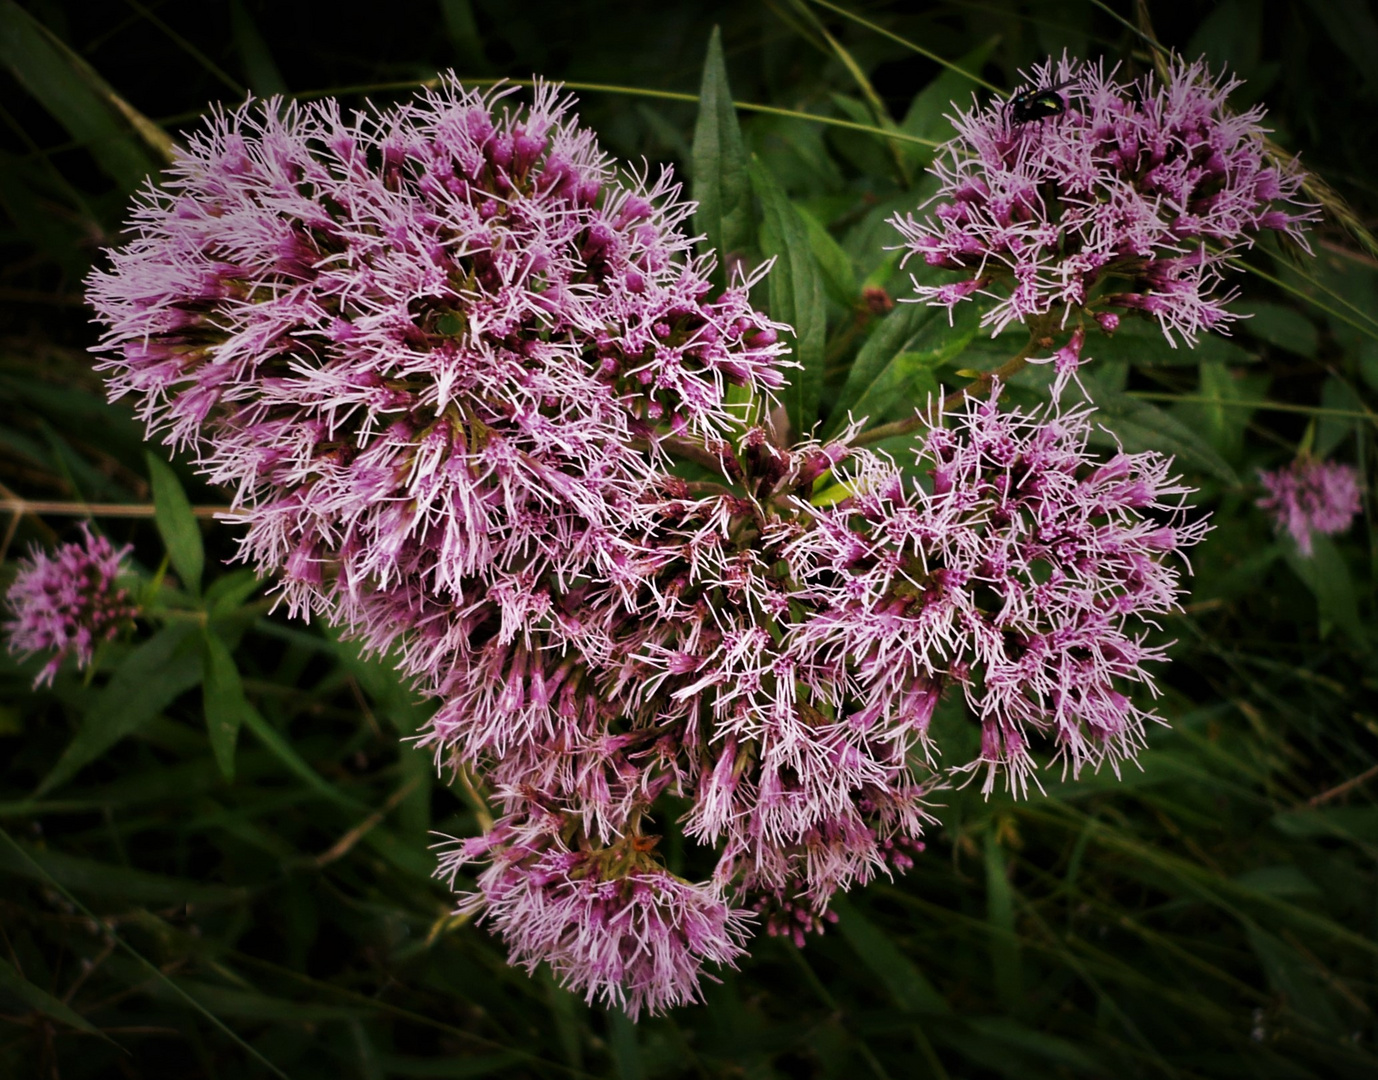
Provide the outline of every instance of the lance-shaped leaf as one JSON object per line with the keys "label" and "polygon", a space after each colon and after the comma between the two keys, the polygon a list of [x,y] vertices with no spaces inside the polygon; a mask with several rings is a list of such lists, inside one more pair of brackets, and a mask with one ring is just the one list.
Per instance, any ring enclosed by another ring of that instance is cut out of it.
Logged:
{"label": "lance-shaped leaf", "polygon": [[782,394],[793,432],[807,436],[816,422],[823,377],[826,320],[822,278],[812,252],[807,224],[758,158],[750,163],[750,180],[762,207],[761,248],[766,255],[777,259],[768,278],[771,318],[789,324],[793,329],[791,340],[795,360],[801,365]]}
{"label": "lance-shaped leaf", "polygon": [[716,253],[717,264],[712,280],[721,288],[727,281],[726,261],[729,255],[744,248],[750,239],[751,197],[747,154],[731,96],[723,55],[720,29],[715,27],[711,35],[704,69],[692,151],[692,196],[698,205],[695,215],[695,226],[706,238],[701,250]]}
{"label": "lance-shaped leaf", "polygon": [[9,961],[0,955],[0,988],[40,1014],[68,1025],[85,1033],[104,1037],[100,1031],[58,998],[25,979],[12,965]]}
{"label": "lance-shaped leaf", "polygon": [[204,552],[199,527],[189,501],[175,473],[166,463],[151,453],[146,454],[155,507],[155,520],[173,565],[182,579],[183,586],[194,593],[199,593],[204,564]]}
{"label": "lance-shaped leaf", "polygon": [[226,780],[233,780],[235,749],[238,733],[249,708],[238,669],[229,649],[218,633],[208,627],[202,629],[203,701],[209,739],[219,768]]}
{"label": "lance-shaped leaf", "polygon": [[34,792],[36,798],[71,779],[81,768],[93,761],[117,741],[135,732],[175,700],[179,695],[199,683],[203,672],[195,649],[190,646],[191,627],[185,623],[175,623],[165,627],[127,656],[85,717],[79,730],[56,764]]}
{"label": "lance-shaped leaf", "polygon": [[103,170],[127,192],[134,191],[156,164],[144,147],[152,147],[164,160],[171,155],[171,140],[148,119],[131,107],[77,54],[13,0],[0,0],[0,60],[68,131],[77,142],[87,146]]}

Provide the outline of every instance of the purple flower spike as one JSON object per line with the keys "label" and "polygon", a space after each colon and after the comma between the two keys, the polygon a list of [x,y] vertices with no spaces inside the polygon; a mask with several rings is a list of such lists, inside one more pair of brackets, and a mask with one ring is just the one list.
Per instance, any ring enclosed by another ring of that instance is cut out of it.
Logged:
{"label": "purple flower spike", "polygon": [[1110,331],[1110,307],[1155,317],[1170,343],[1179,333],[1187,342],[1236,318],[1224,307],[1235,295],[1219,288],[1231,256],[1251,246],[1264,230],[1282,232],[1306,247],[1305,228],[1320,216],[1317,207],[1297,201],[1304,174],[1291,163],[1281,163],[1265,149],[1262,108],[1231,113],[1226,99],[1240,81],[1211,73],[1205,63],[1174,59],[1167,86],[1151,75],[1124,83],[1102,65],[1064,59],[1037,65],[1025,79],[1034,89],[1054,89],[1065,107],[1057,114],[1024,120],[1005,102],[976,105],[952,118],[959,135],[940,150],[932,170],[942,183],[926,214],[892,218],[909,252],[932,267],[963,273],[962,282],[915,286],[921,299],[950,308],[978,291],[997,300],[982,320],[997,333],[1012,322],[1053,317],[1062,325],[1083,310]]}
{"label": "purple flower spike", "polygon": [[1349,464],[1300,459],[1287,468],[1258,474],[1267,494],[1257,501],[1257,506],[1271,513],[1276,531],[1290,533],[1302,554],[1309,557],[1313,553],[1312,534],[1334,535],[1346,531],[1361,508],[1361,486],[1358,470]]}
{"label": "purple flower spike", "polygon": [[82,540],[61,545],[51,556],[36,549],[23,561],[6,597],[13,618],[5,623],[10,652],[24,656],[47,651],[54,653],[35,678],[35,687],[52,682],[64,659],[73,654],[80,670],[90,665],[97,644],[114,639],[138,612],[128,592],[116,584],[121,562],[132,547],[115,550],[104,536],[93,535],[84,523]]}

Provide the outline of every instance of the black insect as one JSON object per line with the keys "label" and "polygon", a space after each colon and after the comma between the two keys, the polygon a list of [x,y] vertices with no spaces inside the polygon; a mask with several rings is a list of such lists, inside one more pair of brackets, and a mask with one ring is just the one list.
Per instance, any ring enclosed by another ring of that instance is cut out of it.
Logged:
{"label": "black insect", "polygon": [[1012,124],[1021,124],[1063,114],[1068,106],[1060,91],[1061,86],[1052,88],[1020,90],[1009,99],[1006,105],[1006,113]]}

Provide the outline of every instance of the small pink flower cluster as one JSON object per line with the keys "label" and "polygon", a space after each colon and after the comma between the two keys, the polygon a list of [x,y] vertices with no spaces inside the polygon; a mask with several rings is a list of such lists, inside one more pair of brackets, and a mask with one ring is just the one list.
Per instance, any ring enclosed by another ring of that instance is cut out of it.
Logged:
{"label": "small pink flower cluster", "polygon": [[94,535],[84,523],[82,540],[61,544],[51,556],[37,549],[22,563],[6,597],[12,618],[5,623],[10,652],[26,656],[45,651],[53,654],[35,678],[35,686],[52,683],[66,656],[73,655],[80,670],[91,664],[97,644],[114,639],[138,612],[128,592],[117,584],[121,562],[132,548],[115,549],[104,536]]}
{"label": "small pink flower cluster", "polygon": [[1271,513],[1277,533],[1289,532],[1302,554],[1309,557],[1313,552],[1312,534],[1335,535],[1346,531],[1361,508],[1361,488],[1358,471],[1352,465],[1301,458],[1287,468],[1269,472],[1260,472],[1259,476],[1266,493],[1256,504]]}
{"label": "small pink flower cluster", "polygon": [[[1072,769],[1118,763],[1137,749],[1147,717],[1125,694],[1159,655],[1143,629],[1179,595],[1172,556],[1201,539],[1159,454],[1120,455],[1099,464],[1088,451],[1089,411],[1026,414],[985,403],[935,421],[920,452],[921,484],[885,457],[838,441],[783,447],[759,424],[784,376],[778,328],[750,306],[746,280],[715,296],[679,225],[689,211],[667,173],[653,184],[617,173],[552,88],[538,86],[531,107],[494,112],[507,90],[480,97],[450,81],[414,103],[344,119],[336,106],[243,108],[191,142],[162,191],[150,190],[136,215],[136,236],[91,283],[112,395],[132,395],[150,428],[193,450],[210,479],[232,487],[246,562],[282,577],[290,609],[335,620],[441,703],[422,738],[442,762],[479,773],[500,817],[490,833],[446,852],[443,876],[483,865],[461,910],[482,913],[525,967],[546,961],[568,985],[638,1015],[695,999],[703,965],[734,963],[753,919],[796,940],[826,924],[834,892],[909,867],[922,847],[926,793],[942,779],[930,723],[943,690],[959,685],[983,731],[976,768],[1024,790],[1041,740]],[[656,855],[655,820],[675,798],[688,803],[684,833],[716,853],[706,881],[684,881]],[[716,479],[688,482],[671,470],[677,454],[715,466]]]}
{"label": "small pink flower cluster", "polygon": [[1205,63],[1175,60],[1166,86],[1151,74],[1126,84],[1102,65],[1063,60],[1038,65],[1027,78],[1032,88],[1056,93],[1065,107],[1060,113],[1021,121],[1008,102],[973,107],[952,118],[959,134],[940,151],[933,170],[941,182],[931,210],[920,219],[911,214],[892,219],[910,251],[931,266],[964,273],[957,283],[915,286],[921,299],[950,307],[978,292],[998,299],[982,318],[996,333],[1012,322],[1054,316],[1063,325],[1077,311],[1092,316],[1109,333],[1119,322],[1115,309],[1156,317],[1169,342],[1176,333],[1192,344],[1198,334],[1234,319],[1225,307],[1235,294],[1219,292],[1229,259],[1267,230],[1285,233],[1304,246],[1304,228],[1318,217],[1318,209],[1297,200],[1303,174],[1293,163],[1281,163],[1266,150],[1261,107],[1232,113],[1225,104],[1239,80],[1211,74]]}
{"label": "small pink flower cluster", "polygon": [[561,837],[565,822],[559,814],[536,812],[519,829],[504,821],[485,837],[465,841],[442,857],[439,875],[451,881],[470,860],[488,858],[491,864],[477,876],[478,890],[461,903],[459,913],[483,913],[509,946],[511,962],[532,970],[545,961],[566,986],[609,1004],[619,1004],[635,1021],[642,1009],[690,1002],[699,995],[700,966],[706,961],[734,967],[750,931],[748,915],[727,905],[712,886],[692,884],[666,871],[650,852],[652,844],[636,842],[599,850],[571,849]]}

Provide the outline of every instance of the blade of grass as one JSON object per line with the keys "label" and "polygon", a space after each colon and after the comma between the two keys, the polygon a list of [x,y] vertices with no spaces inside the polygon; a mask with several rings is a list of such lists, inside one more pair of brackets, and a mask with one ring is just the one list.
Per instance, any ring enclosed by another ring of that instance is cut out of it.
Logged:
{"label": "blade of grass", "polygon": [[43,880],[67,900],[75,908],[98,925],[105,925],[105,931],[125,953],[150,972],[155,979],[166,986],[178,997],[218,1029],[249,1056],[281,1080],[290,1080],[289,1076],[265,1057],[221,1020],[189,995],[159,968],[126,942],[115,930],[96,916],[76,897],[32,858],[1,826],[0,838]]}
{"label": "blade of grass", "polygon": [[[739,111],[799,120],[856,131],[902,142],[934,148],[940,145],[937,141],[839,118],[759,103],[733,100],[732,107]],[[615,84],[575,81],[560,83],[567,90],[698,104],[700,95],[688,92],[663,90]],[[360,84],[294,93],[291,98],[305,100],[330,96],[342,97],[383,91],[412,90],[440,85],[438,79],[424,79]],[[473,86],[512,85],[530,87],[535,85],[535,80],[503,77],[478,77],[464,79],[465,84]],[[172,124],[194,120],[202,116],[202,111],[175,114],[162,118],[163,123]]]}
{"label": "blade of grass", "polygon": [[130,137],[125,124],[160,161],[171,160],[172,139],[118,95],[90,65],[13,0],[0,0],[0,57],[37,99],[56,117],[79,144],[88,145],[103,169],[127,192],[132,192],[153,169],[154,163]]}
{"label": "blade of grass", "polygon": [[88,1034],[108,1040],[108,1036],[65,1003],[28,980],[5,957],[0,957],[0,988],[5,990],[39,1013]]}
{"label": "blade of grass", "polygon": [[844,8],[824,0],[807,0],[807,2],[833,12],[950,70],[971,79],[987,90],[996,93],[1005,93],[1000,88],[949,60]]}

